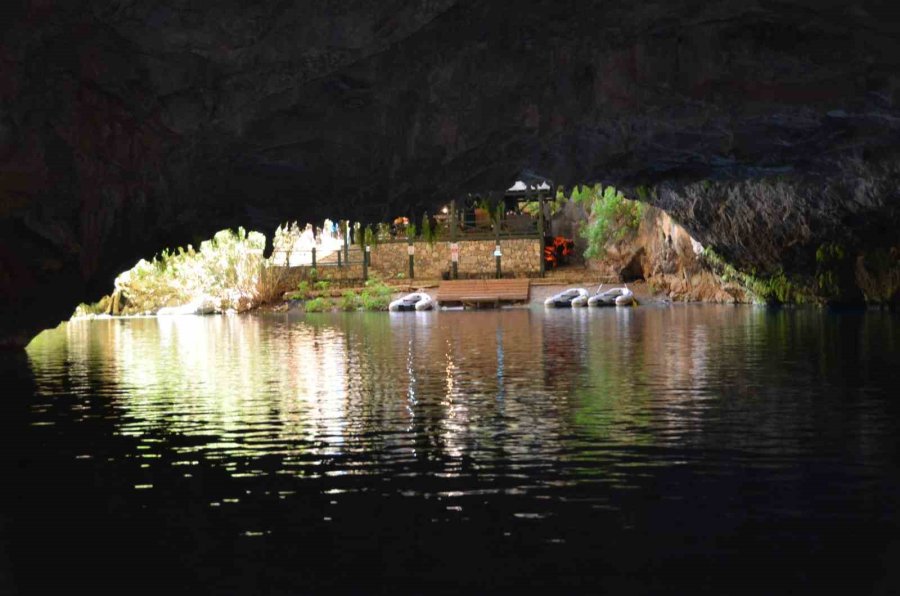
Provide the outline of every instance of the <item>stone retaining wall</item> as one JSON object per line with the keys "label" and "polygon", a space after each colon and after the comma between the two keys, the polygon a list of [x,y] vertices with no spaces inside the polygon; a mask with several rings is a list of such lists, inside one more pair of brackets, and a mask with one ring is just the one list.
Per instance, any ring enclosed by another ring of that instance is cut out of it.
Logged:
{"label": "stone retaining wall", "polygon": [[[500,239],[502,258],[501,267],[503,276],[523,276],[537,274],[540,270],[540,240],[536,238],[523,238],[519,239]],[[458,242],[459,246],[458,274],[460,278],[493,277],[496,269],[494,253],[495,240],[467,240]],[[440,241],[433,244],[419,241],[412,244],[415,248],[415,277],[423,279],[440,279],[448,275],[451,267],[449,241]],[[406,278],[408,274],[408,244],[404,242],[392,242],[371,246],[370,272],[385,278],[396,278],[399,274]]]}

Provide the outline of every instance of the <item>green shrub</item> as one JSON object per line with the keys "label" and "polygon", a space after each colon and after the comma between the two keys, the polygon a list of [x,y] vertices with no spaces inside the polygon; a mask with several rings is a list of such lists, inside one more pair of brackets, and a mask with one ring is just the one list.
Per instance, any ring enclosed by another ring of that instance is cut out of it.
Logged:
{"label": "green shrub", "polygon": [[771,275],[765,276],[758,275],[755,269],[748,273],[740,271],[727,262],[710,247],[706,247],[701,254],[702,260],[708,265],[726,282],[736,282],[748,290],[757,302],[787,304],[801,304],[809,300],[810,294],[804,287],[790,280],[780,268]]}
{"label": "green shrub", "polygon": [[296,290],[291,295],[292,299],[306,300],[310,295],[310,285],[308,281],[304,280],[299,282]]}
{"label": "green shrub", "polygon": [[329,281],[323,280],[315,282],[314,287],[316,291],[321,292],[327,292],[330,288],[331,285]]}
{"label": "green shrub", "polygon": [[387,310],[390,300],[390,296],[386,297],[374,294],[370,294],[364,291],[360,296],[360,303],[363,309],[369,311],[380,311]]}
{"label": "green shrub", "polygon": [[381,242],[385,242],[391,240],[391,226],[387,223],[382,222],[377,224],[375,231],[374,242],[376,245]]}
{"label": "green shrub", "polygon": [[430,245],[434,244],[436,240],[436,236],[435,229],[431,226],[430,219],[427,213],[425,213],[422,218],[421,233],[422,239],[429,243]]}
{"label": "green shrub", "polygon": [[835,243],[826,243],[819,246],[815,254],[816,266],[816,284],[821,295],[830,298],[838,297],[841,292],[840,273],[842,268],[846,268],[844,260],[846,255],[842,245]]}
{"label": "green shrub", "polygon": [[360,302],[359,298],[355,292],[348,290],[343,293],[338,304],[339,309],[343,311],[354,311],[358,309],[360,305]]}
{"label": "green shrub", "polygon": [[373,278],[366,282],[366,286],[359,296],[359,302],[363,309],[375,311],[386,310],[390,302],[392,291],[383,281],[377,278]]}
{"label": "green shrub", "polygon": [[604,188],[599,183],[593,187],[584,187],[573,191],[573,199],[582,204],[589,205],[589,220],[582,225],[580,232],[588,244],[585,254],[585,258],[601,258],[605,253],[607,243],[620,241],[637,231],[644,214],[645,207],[643,203],[626,199],[622,193],[611,186]]}
{"label": "green shrub", "polygon": [[[281,281],[262,277],[267,265],[262,255],[266,239],[262,234],[238,228],[234,230],[228,229],[216,233],[212,239],[201,242],[198,251],[191,246],[163,250],[150,261],[141,260],[131,269],[119,275],[116,280],[116,288],[126,290],[129,300],[125,314],[154,310],[164,306],[186,303],[201,297],[213,297],[227,308],[244,309],[264,301],[270,296],[261,290],[260,281],[273,282]],[[278,288],[277,295],[284,289]]]}
{"label": "green shrub", "polygon": [[373,230],[371,226],[366,226],[363,232],[366,246],[377,246],[379,240],[377,233]]}
{"label": "green shrub", "polygon": [[305,308],[306,312],[323,312],[331,310],[332,304],[330,300],[325,298],[320,297],[307,301],[305,304]]}

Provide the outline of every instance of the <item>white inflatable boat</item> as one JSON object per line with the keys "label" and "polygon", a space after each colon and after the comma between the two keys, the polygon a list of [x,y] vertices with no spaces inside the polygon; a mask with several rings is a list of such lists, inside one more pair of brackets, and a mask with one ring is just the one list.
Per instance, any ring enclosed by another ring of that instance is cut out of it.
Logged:
{"label": "white inflatable boat", "polygon": [[573,301],[584,297],[586,300],[589,295],[588,291],[582,288],[570,288],[565,290],[547,298],[544,302],[545,306],[549,307],[564,308],[568,308],[573,306]]}
{"label": "white inflatable boat", "polygon": [[424,292],[414,292],[401,297],[391,302],[388,307],[389,311],[397,312],[400,311],[420,311],[431,310],[435,305],[434,301],[430,295]]}
{"label": "white inflatable boat", "polygon": [[614,287],[602,292],[599,292],[588,299],[587,304],[590,306],[626,306],[631,305],[634,301],[634,293],[626,286],[622,287]]}

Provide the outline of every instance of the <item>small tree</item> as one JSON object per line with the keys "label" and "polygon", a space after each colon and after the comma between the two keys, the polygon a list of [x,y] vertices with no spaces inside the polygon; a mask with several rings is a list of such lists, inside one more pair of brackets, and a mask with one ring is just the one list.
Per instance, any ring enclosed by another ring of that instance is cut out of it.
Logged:
{"label": "small tree", "polygon": [[582,225],[580,232],[588,245],[584,254],[586,258],[600,258],[606,253],[606,245],[610,242],[617,242],[636,232],[644,213],[644,205],[639,202],[626,199],[624,195],[612,186],[603,187],[598,183],[593,188],[583,187],[578,192],[573,191],[573,200],[588,206],[589,220]]}
{"label": "small tree", "polygon": [[430,220],[427,212],[422,215],[422,224],[421,228],[422,232],[422,238],[431,245],[435,244],[436,238],[435,231],[430,222]]}

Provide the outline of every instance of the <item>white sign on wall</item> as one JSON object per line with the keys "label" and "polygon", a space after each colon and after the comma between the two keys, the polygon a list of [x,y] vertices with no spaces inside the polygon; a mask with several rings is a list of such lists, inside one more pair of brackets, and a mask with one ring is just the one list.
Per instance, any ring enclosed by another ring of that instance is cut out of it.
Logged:
{"label": "white sign on wall", "polygon": [[459,248],[458,243],[451,243],[450,246],[451,257],[451,261],[455,262],[459,262]]}
{"label": "white sign on wall", "polygon": [[410,243],[407,247],[407,254],[411,256],[415,254],[415,245],[411,244]]}

